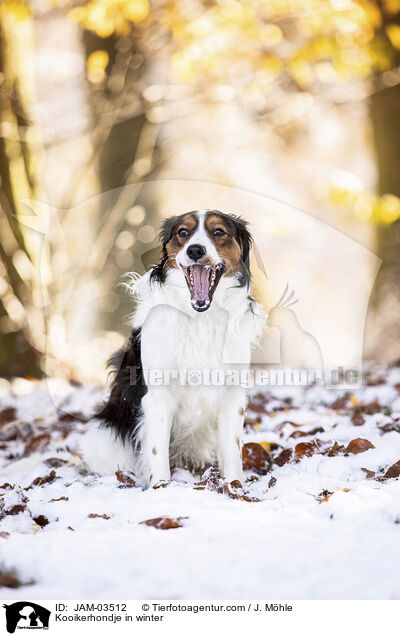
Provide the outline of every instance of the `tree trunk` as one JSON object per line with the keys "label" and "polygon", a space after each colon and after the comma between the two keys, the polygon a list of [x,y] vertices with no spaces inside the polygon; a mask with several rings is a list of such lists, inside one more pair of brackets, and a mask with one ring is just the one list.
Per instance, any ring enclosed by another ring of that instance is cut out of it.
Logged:
{"label": "tree trunk", "polygon": [[[400,219],[389,225],[377,225],[376,253],[383,261],[375,283],[371,300],[371,313],[368,321],[366,345],[367,355],[381,361],[392,362],[400,360]],[[378,190],[379,195],[392,194],[400,198],[400,84],[390,87],[377,89],[371,97],[370,108],[377,164]]]}

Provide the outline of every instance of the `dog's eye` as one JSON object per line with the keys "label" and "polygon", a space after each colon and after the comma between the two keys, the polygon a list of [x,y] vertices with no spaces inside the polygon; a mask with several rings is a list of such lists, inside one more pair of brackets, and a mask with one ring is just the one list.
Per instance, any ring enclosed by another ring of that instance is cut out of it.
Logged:
{"label": "dog's eye", "polygon": [[180,237],[184,238],[188,236],[189,232],[186,228],[180,228],[177,233]]}
{"label": "dog's eye", "polygon": [[214,236],[218,236],[220,237],[225,235],[227,233],[221,228],[215,228],[212,232]]}

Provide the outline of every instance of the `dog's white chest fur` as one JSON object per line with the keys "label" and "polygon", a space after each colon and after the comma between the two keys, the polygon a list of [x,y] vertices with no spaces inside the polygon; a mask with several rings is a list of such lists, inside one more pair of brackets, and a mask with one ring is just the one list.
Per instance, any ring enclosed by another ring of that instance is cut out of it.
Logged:
{"label": "dog's white chest fur", "polygon": [[[141,351],[143,368],[146,378],[154,380],[144,401],[144,411],[147,402],[151,403],[152,418],[158,402],[172,417],[170,455],[173,461],[202,466],[217,460],[218,436],[218,420],[226,410],[226,417],[232,417],[228,410],[235,409],[235,416],[242,414],[245,404],[245,391],[241,387],[226,381],[227,372],[249,366],[252,345],[257,339],[263,324],[263,315],[261,311],[254,312],[245,288],[238,287],[236,281],[228,278],[222,279],[211,307],[207,312],[200,313],[193,310],[188,299],[186,284],[178,272],[171,271],[162,287],[135,285],[135,291],[140,298],[134,321],[134,328],[141,328]],[[145,460],[147,428],[142,427],[140,434]],[[153,385],[158,378],[161,383]]]}

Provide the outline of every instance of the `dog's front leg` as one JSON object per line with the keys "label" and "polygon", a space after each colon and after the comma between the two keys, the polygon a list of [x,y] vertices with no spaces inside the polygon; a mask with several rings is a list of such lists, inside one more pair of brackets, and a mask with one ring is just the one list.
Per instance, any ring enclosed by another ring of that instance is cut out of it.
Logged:
{"label": "dog's front leg", "polygon": [[225,396],[218,412],[218,449],[219,467],[226,481],[229,482],[236,480],[243,482],[244,477],[242,468],[241,449],[241,438],[244,420],[245,404],[246,400],[245,391],[241,389],[232,389]]}
{"label": "dog's front leg", "polygon": [[144,418],[142,432],[142,450],[145,476],[146,476],[151,486],[161,480],[170,480],[170,470],[169,451],[170,437],[173,414],[173,404],[169,394],[159,389],[150,389],[148,393],[143,397],[142,404],[143,414]]}

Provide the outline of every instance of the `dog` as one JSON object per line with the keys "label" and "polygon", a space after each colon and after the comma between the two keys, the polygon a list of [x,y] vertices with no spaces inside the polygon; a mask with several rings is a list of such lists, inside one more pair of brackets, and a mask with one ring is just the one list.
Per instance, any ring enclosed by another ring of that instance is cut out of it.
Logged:
{"label": "dog", "polygon": [[[187,468],[197,472],[217,463],[226,482],[243,481],[241,453],[241,440],[247,396],[246,388],[239,382],[228,382],[230,372],[249,368],[252,348],[260,338],[266,319],[262,307],[251,297],[250,254],[252,239],[246,222],[240,217],[215,210],[198,210],[167,218],[163,223],[160,234],[162,253],[161,261],[141,277],[134,277],[128,286],[137,301],[129,344],[110,361],[114,374],[110,396],[97,412],[94,434],[86,438],[85,460],[96,472],[105,473],[118,469],[134,471],[148,487],[171,479],[171,466]],[[212,377],[223,377],[224,383],[210,381],[210,372]]]}

